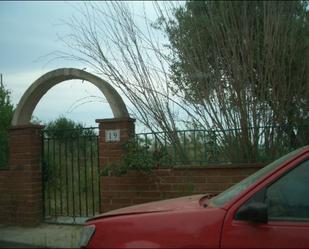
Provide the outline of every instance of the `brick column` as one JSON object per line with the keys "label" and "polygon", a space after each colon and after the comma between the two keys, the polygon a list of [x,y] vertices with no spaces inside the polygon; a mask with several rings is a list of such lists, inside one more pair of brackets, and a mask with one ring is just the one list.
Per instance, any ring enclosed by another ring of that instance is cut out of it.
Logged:
{"label": "brick column", "polygon": [[9,134],[9,145],[10,151],[9,164],[9,168],[6,174],[6,186],[7,193],[5,194],[6,202],[6,207],[2,206],[1,210],[7,214],[6,223],[29,226],[35,226],[42,222],[43,216],[42,182],[41,161],[42,144],[41,133],[42,126],[36,125],[26,125],[22,126],[15,126],[10,129]]}
{"label": "brick column", "polygon": [[[123,147],[123,146],[130,138],[134,137],[135,131],[135,119],[128,118],[124,119],[99,119],[95,121],[99,124],[99,157],[100,171],[107,165],[109,164],[121,162],[126,152]],[[100,176],[100,190],[101,196],[100,211],[102,212],[107,210],[105,206],[108,193],[108,190],[104,181],[103,176]],[[119,135],[119,137],[116,136]]]}
{"label": "brick column", "polygon": [[[135,132],[135,119],[127,118],[117,119],[97,119],[96,122],[99,123],[99,155],[100,169],[103,169],[105,165],[120,162],[125,154],[125,150],[124,150],[123,146],[128,140],[134,136]],[[112,134],[115,133],[115,135],[119,134],[120,136],[119,138],[115,137],[105,137]]]}

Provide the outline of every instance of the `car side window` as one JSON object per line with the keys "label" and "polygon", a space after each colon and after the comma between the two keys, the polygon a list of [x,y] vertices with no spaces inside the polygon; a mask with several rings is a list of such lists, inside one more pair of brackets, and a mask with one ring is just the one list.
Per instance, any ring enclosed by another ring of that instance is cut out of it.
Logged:
{"label": "car side window", "polygon": [[309,160],[306,160],[290,171],[279,179],[274,183],[267,188],[266,193],[266,202],[268,209],[268,220],[287,221],[304,221],[309,222]]}

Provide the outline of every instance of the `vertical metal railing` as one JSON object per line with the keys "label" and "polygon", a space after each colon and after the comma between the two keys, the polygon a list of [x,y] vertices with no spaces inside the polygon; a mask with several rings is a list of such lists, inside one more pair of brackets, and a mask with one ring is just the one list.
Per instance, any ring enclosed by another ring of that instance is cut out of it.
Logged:
{"label": "vertical metal railing", "polygon": [[45,220],[49,222],[64,223],[78,223],[89,217],[96,215],[100,212],[99,167],[98,150],[98,128],[85,128],[87,129],[54,131],[48,130],[43,132],[43,145],[42,154],[44,169],[44,180],[43,184],[44,188],[43,194],[44,198],[44,212]]}
{"label": "vertical metal railing", "polygon": [[[294,149],[309,144],[309,126],[299,126],[295,127],[285,126],[267,126],[263,127],[252,127],[245,130],[234,128],[236,129],[218,130],[214,129],[206,130],[181,130],[170,132],[153,132],[136,134],[135,139],[136,146],[146,153],[155,153],[160,151],[163,156],[162,161],[163,165],[177,165],[220,163],[239,163],[262,162],[267,162],[275,159]],[[293,132],[293,136],[289,135]]]}

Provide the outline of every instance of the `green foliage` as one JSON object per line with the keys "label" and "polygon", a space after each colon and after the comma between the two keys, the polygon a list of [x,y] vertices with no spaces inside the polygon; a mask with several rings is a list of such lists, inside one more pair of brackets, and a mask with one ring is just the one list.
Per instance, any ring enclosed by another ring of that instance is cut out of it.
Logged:
{"label": "green foliage", "polygon": [[8,144],[8,129],[10,126],[13,115],[13,104],[11,103],[10,96],[10,92],[7,90],[2,86],[0,86],[0,167],[4,167],[7,165],[8,159],[8,149],[9,151]]}
{"label": "green foliage", "polygon": [[149,172],[154,168],[158,167],[166,158],[167,156],[167,151],[162,148],[154,150],[150,149],[149,143],[145,145],[147,146],[140,146],[141,142],[141,141],[134,140],[126,144],[125,147],[127,154],[125,158],[124,159],[124,165],[126,165],[127,169],[130,169],[142,171]]}
{"label": "green foliage", "polygon": [[152,173],[153,169],[157,168],[165,162],[166,162],[168,158],[168,154],[166,149],[162,148],[152,149],[149,145],[150,141],[145,144],[143,140],[139,138],[127,142],[124,146],[126,153],[122,163],[114,163],[106,166],[101,173],[103,175],[107,175],[111,174],[119,176],[125,174],[127,171],[132,170],[138,171],[146,173]]}
{"label": "green foliage", "polygon": [[[254,132],[250,127],[280,126],[285,127],[281,134],[288,137],[289,146],[295,147],[299,144],[298,127],[308,125],[309,95],[308,81],[309,77],[309,29],[308,20],[309,14],[308,1],[186,1],[186,5],[174,9],[172,17],[163,15],[158,21],[157,26],[167,33],[171,52],[170,57],[172,77],[175,84],[174,91],[184,95],[188,104],[196,107],[211,123],[208,127],[215,126],[223,132],[227,129],[241,128],[242,132],[224,135],[223,141],[231,141],[231,149],[235,143],[239,147],[240,159],[253,160],[257,157],[257,142],[263,133]],[[279,138],[279,133],[273,135]]]}
{"label": "green foliage", "polygon": [[45,133],[48,137],[59,138],[63,139],[76,137],[81,136],[94,136],[95,134],[93,130],[94,129],[85,129],[83,125],[84,124],[78,123],[65,117],[60,117],[55,120],[48,123],[47,124],[45,128]]}
{"label": "green foliage", "polygon": [[[173,54],[173,62],[172,69],[174,81],[180,89],[185,91],[191,101],[199,100],[201,93],[205,98],[212,95],[215,88],[215,81],[226,86],[221,89],[230,91],[233,87],[233,82],[238,75],[234,73],[238,70],[245,75],[247,81],[244,86],[253,83],[251,87],[258,87],[257,91],[280,90],[270,82],[263,82],[266,72],[263,64],[270,54],[285,67],[282,71],[274,71],[274,73],[284,73],[284,77],[280,84],[290,84],[294,81],[304,84],[308,84],[308,72],[302,71],[308,67],[308,44],[309,38],[308,15],[308,1],[275,1],[271,2],[261,1],[254,1],[250,2],[244,1],[187,1],[185,7],[180,7],[174,11],[174,18],[165,26],[164,17],[158,20],[157,27],[161,27],[168,35]],[[267,26],[277,25],[278,30],[272,31],[267,30]],[[266,83],[265,88],[260,89],[259,85]],[[262,92],[256,92],[257,97],[261,97]],[[282,40],[288,38],[283,35],[287,35],[289,40]],[[236,59],[231,62],[227,59]],[[268,65],[274,67],[278,65]],[[239,80],[243,80],[240,76]]]}

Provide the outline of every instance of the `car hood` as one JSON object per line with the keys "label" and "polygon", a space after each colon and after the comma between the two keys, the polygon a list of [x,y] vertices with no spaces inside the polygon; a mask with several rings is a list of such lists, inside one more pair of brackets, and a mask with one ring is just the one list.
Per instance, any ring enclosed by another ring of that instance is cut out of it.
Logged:
{"label": "car hood", "polygon": [[132,206],[111,211],[102,214],[94,217],[88,220],[89,221],[95,220],[101,218],[112,216],[127,215],[134,214],[138,214],[158,212],[174,211],[182,209],[202,208],[201,207],[200,200],[207,196],[208,195],[202,194],[204,195],[196,195],[177,198],[160,201],[152,202],[144,204]]}

